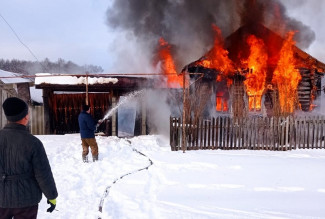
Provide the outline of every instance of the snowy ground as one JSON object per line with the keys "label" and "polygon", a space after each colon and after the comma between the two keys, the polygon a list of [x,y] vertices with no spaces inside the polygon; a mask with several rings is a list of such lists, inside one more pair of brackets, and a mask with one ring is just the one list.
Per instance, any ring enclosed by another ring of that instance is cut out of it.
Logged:
{"label": "snowy ground", "polygon": [[[96,137],[99,145],[100,161],[95,163],[82,163],[80,139],[78,134],[66,135],[37,136],[44,143],[52,168],[58,189],[57,210],[50,214],[45,211],[48,207],[44,196],[39,207],[39,218],[62,218],[66,219],[77,218],[118,218],[165,219],[193,218],[197,219],[210,218],[325,218],[325,150],[299,150],[282,152],[238,150],[237,151],[207,150],[203,151],[171,152],[167,141],[158,136],[147,136],[135,137],[128,140],[115,137]],[[111,185],[107,196],[104,200],[102,214],[98,211],[101,200],[104,196],[105,190]],[[141,171],[135,171],[150,165],[148,157],[153,161],[153,165]],[[130,172],[135,172],[120,179],[118,178]],[[146,157],[136,152],[133,148],[143,153]]]}

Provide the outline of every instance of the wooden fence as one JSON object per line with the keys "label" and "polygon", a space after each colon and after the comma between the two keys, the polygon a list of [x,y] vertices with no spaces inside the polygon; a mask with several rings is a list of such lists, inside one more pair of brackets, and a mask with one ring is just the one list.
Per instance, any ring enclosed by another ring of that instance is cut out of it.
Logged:
{"label": "wooden fence", "polygon": [[[231,150],[238,149],[265,150],[280,150],[303,149],[325,149],[325,144],[324,140],[325,132],[325,116],[291,117],[256,117],[240,118],[220,117],[208,119],[201,119],[195,123],[191,121],[185,125],[186,141],[184,150],[217,149]],[[180,118],[170,117],[170,143],[172,151],[182,150],[181,144],[182,140],[182,123]]]}
{"label": "wooden fence", "polygon": [[45,134],[44,125],[44,107],[42,106],[30,106],[29,110],[30,112],[30,121],[29,126],[31,134],[38,135],[43,135]]}

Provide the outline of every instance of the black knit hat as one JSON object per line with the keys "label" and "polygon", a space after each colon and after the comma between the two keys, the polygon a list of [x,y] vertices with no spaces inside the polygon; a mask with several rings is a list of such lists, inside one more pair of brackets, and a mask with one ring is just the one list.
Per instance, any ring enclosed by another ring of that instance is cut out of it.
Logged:
{"label": "black knit hat", "polygon": [[88,111],[90,109],[89,105],[83,105],[83,109],[84,111]]}
{"label": "black knit hat", "polygon": [[8,121],[15,122],[16,122],[24,118],[28,113],[28,106],[26,102],[16,97],[9,97],[4,101],[2,106],[4,110],[5,115]]}

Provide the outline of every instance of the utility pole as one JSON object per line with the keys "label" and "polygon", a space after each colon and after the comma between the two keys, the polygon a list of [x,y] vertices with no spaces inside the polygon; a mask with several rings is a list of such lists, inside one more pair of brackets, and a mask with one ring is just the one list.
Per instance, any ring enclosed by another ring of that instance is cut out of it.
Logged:
{"label": "utility pole", "polygon": [[88,72],[86,72],[86,99],[85,102],[87,106],[88,104]]}
{"label": "utility pole", "polygon": [[185,153],[186,147],[186,139],[185,122],[186,115],[185,111],[186,101],[186,96],[185,79],[185,72],[186,72],[188,71],[184,71],[183,74],[183,101],[182,118],[182,147],[183,153]]}

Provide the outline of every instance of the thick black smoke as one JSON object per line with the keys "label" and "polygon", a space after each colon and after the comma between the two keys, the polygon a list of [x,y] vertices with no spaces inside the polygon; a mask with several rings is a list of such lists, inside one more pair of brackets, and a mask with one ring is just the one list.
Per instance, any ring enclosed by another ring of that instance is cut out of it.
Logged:
{"label": "thick black smoke", "polygon": [[283,35],[289,30],[297,30],[295,41],[296,40],[302,49],[307,48],[312,43],[315,38],[315,34],[309,27],[287,15],[284,5],[278,0],[205,0],[201,1],[197,0],[114,0],[113,4],[107,11],[107,24],[112,28],[123,30],[132,31],[135,36],[142,41],[148,42],[148,47],[154,52],[152,42],[157,42],[161,36],[174,47],[175,54],[173,54],[179,71],[185,65],[201,57],[211,46],[213,42],[213,33],[211,25],[216,24],[222,31],[223,36],[226,37],[242,25],[254,22],[258,22],[262,23],[279,34]]}

